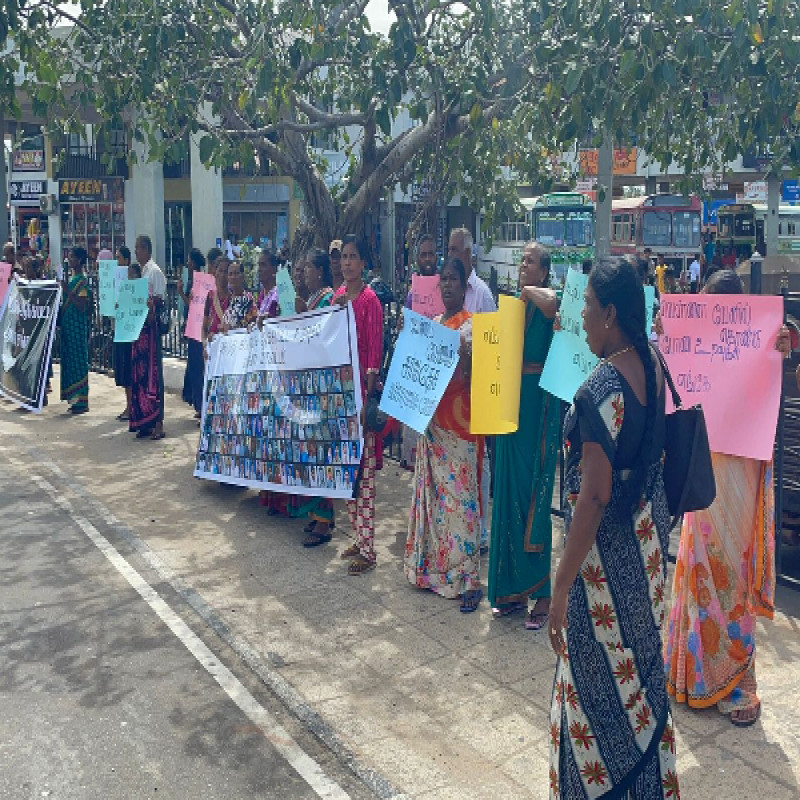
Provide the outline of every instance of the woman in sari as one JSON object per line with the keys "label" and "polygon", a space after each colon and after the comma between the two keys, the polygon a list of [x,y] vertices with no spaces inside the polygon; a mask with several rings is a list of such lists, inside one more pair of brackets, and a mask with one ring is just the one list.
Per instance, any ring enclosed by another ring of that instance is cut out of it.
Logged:
{"label": "woman in sari", "polygon": [[566,473],[563,489],[566,541],[553,586],[549,622],[551,644],[558,657],[550,714],[550,798],[611,797],[630,800],[679,797],[674,736],[661,651],[661,627],[666,610],[665,597],[669,517],[663,479],[665,400],[663,374],[647,340],[644,289],[632,265],[602,260],[593,268],[584,297],[583,324],[590,350],[602,360],[579,389],[565,419]]}
{"label": "woman in sari", "polygon": [[495,617],[504,616],[519,610],[529,610],[525,628],[537,630],[544,626],[549,615],[552,538],[551,508],[555,470],[560,442],[560,401],[539,388],[539,380],[552,339],[557,303],[555,292],[549,288],[550,254],[543,245],[533,242],[525,246],[519,272],[521,289],[520,297],[526,305],[526,318],[520,398],[521,413],[517,432],[496,437],[494,488],[489,555],[488,596]]}
{"label": "woman in sari", "polygon": [[[333,299],[332,278],[329,256],[323,249],[312,248],[305,257],[304,282],[309,292],[306,306],[308,311],[329,307]],[[298,505],[295,512],[297,516],[308,516],[310,521],[303,531],[308,535],[303,542],[303,547],[315,547],[330,541],[332,537],[331,531],[334,526],[334,509],[332,501],[328,498],[303,498],[295,495]]]}
{"label": "woman in sari", "polygon": [[[118,421],[128,421],[130,417],[131,395],[131,360],[132,342],[114,342],[113,359],[115,385],[125,389],[126,397],[126,409],[117,416]],[[117,250],[116,256],[119,266],[127,267],[128,272],[127,277],[129,281],[141,277],[139,265],[131,263],[131,252],[127,246],[122,245]]]}
{"label": "woman in sari", "polygon": [[258,276],[261,287],[257,299],[257,311],[259,319],[274,318],[278,316],[280,311],[276,283],[276,277],[279,261],[276,255],[270,251],[265,249],[260,253],[258,265]]}
{"label": "woman in sari", "polygon": [[461,611],[465,613],[476,611],[482,597],[479,574],[479,540],[481,531],[480,478],[483,453],[483,437],[470,434],[470,379],[472,330],[471,313],[463,309],[467,285],[467,272],[461,260],[451,257],[445,262],[440,275],[440,290],[445,311],[436,321],[461,334],[460,361],[425,434],[418,439],[414,478],[415,493],[410,515],[404,562],[406,576],[411,584],[451,599],[461,597]]}
{"label": "woman in sari", "polygon": [[243,266],[237,261],[232,261],[228,268],[229,299],[222,320],[221,331],[224,332],[247,327],[256,321],[258,313],[255,301],[251,292],[245,289]]}
{"label": "woman in sari", "polygon": [[136,433],[139,439],[163,440],[164,398],[162,340],[159,328],[158,317],[166,292],[166,279],[160,268],[152,259],[152,243],[149,236],[141,235],[136,238],[135,251],[138,264],[143,265],[141,271],[142,278],[148,280],[148,314],[139,337],[132,345],[131,358],[131,404],[129,430]]}
{"label": "woman in sari", "polygon": [[[342,241],[342,273],[345,281],[334,294],[333,302],[343,305],[352,304],[356,327],[357,348],[359,356],[362,403],[362,425],[367,399],[375,394],[382,357],[383,337],[383,309],[374,291],[364,284],[363,273],[368,254],[367,244],[353,235],[346,235]],[[377,466],[376,451],[376,433],[364,430],[364,443],[355,498],[347,501],[347,508],[356,542],[343,551],[341,558],[349,560],[348,575],[361,575],[377,566],[374,546],[375,480]]]}
{"label": "woman in sari", "polygon": [[75,415],[88,412],[89,408],[88,402],[89,386],[88,375],[89,369],[88,344],[91,309],[89,288],[85,273],[87,253],[83,247],[73,247],[68,254],[69,267],[73,274],[69,281],[64,281],[62,285],[61,336],[61,398],[69,403],[68,413]]}
{"label": "woman in sari", "polygon": [[[775,584],[774,558],[775,536],[773,462],[711,452],[717,494],[710,508],[684,514],[674,577],[671,608],[665,650],[668,692],[677,700],[699,709],[715,706],[738,727],[753,725],[761,712],[755,672],[755,628],[758,615],[772,620]],[[734,271],[720,269],[709,278],[703,293],[742,294],[742,283]],[[775,347],[786,354],[790,351],[789,331],[783,327]]]}
{"label": "woman in sari", "polygon": [[203,326],[204,341],[210,342],[218,334],[223,332],[224,316],[230,301],[230,295],[228,281],[228,273],[230,261],[227,257],[222,256],[216,261],[215,284],[215,289],[209,292],[206,303]]}

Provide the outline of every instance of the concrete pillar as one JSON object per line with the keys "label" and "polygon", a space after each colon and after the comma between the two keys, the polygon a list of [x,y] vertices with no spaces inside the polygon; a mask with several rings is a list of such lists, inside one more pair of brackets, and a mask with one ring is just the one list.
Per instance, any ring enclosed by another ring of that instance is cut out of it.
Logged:
{"label": "concrete pillar", "polygon": [[5,121],[4,116],[0,110],[0,247],[9,240],[9,227],[8,218],[5,211],[8,202],[7,191],[7,177],[6,172],[7,168],[5,140]]}
{"label": "concrete pillar", "polygon": [[[779,176],[775,175],[770,175],[767,180],[767,215],[764,234],[767,252],[768,256],[774,256],[778,255],[778,238],[779,216],[779,208],[781,189],[781,181]],[[762,257],[766,254],[761,253]]]}
{"label": "concrete pillar", "polygon": [[[216,246],[216,239],[223,239],[223,184],[222,173],[219,168],[206,168],[201,161],[198,144],[201,134],[190,137],[191,199],[192,207],[192,244],[205,254],[210,248]],[[211,104],[205,103],[199,112],[201,117],[207,120],[211,119]]]}
{"label": "concrete pillar", "polygon": [[607,135],[598,150],[598,191],[596,209],[596,259],[607,258],[610,254],[610,242],[611,220],[613,185],[613,150],[611,140]]}
{"label": "concrete pillar", "polygon": [[166,257],[163,165],[161,161],[148,162],[147,145],[135,140],[133,148],[137,161],[131,168],[131,179],[126,184],[126,241],[133,254],[136,237],[141,234],[149,235],[153,244],[153,258],[160,267],[164,268]]}

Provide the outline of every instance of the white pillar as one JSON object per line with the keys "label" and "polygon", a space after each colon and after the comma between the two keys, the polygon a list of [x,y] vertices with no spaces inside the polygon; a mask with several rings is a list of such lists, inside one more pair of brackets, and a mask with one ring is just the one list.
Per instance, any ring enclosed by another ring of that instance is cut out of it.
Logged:
{"label": "white pillar", "polygon": [[147,160],[147,146],[135,140],[133,148],[138,162],[131,166],[131,180],[126,186],[126,239],[133,253],[133,244],[137,236],[143,234],[149,235],[153,244],[153,258],[163,270],[166,256],[164,210],[164,192],[163,165],[161,161],[152,162]]}
{"label": "white pillar", "polygon": [[778,242],[779,210],[781,181],[779,176],[772,174],[767,178],[767,215],[764,234],[767,251],[768,256],[778,256]]}
{"label": "white pillar", "polygon": [[[613,152],[611,139],[607,136],[598,150],[598,171],[597,178],[598,186],[596,210],[596,259],[610,257],[610,241],[611,219],[613,187]],[[601,195],[604,195],[601,201]]]}
{"label": "white pillar", "polygon": [[[198,248],[205,254],[210,248],[216,246],[216,239],[223,239],[223,183],[221,170],[217,168],[206,169],[200,158],[198,142],[202,134],[190,138],[191,199],[192,205],[192,246]],[[201,117],[211,119],[210,104],[205,103],[199,112]]]}

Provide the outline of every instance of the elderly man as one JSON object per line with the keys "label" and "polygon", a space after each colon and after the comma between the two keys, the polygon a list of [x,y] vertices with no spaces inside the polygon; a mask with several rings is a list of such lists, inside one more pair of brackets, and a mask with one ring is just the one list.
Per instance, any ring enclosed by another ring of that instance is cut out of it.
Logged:
{"label": "elderly man", "polygon": [[474,313],[496,311],[497,307],[489,287],[477,274],[472,265],[473,238],[470,232],[464,227],[454,229],[450,233],[448,248],[448,256],[457,258],[462,261],[465,268],[469,273],[468,282],[464,304],[466,310]]}

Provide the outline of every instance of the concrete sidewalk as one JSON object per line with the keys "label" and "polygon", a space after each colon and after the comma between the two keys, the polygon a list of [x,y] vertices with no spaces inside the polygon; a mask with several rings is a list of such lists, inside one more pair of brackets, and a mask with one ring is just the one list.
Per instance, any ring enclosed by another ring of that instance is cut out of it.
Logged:
{"label": "concrete sidewalk", "polygon": [[[346,513],[338,513],[339,527],[331,545],[307,551],[300,546],[303,522],[266,516],[254,493],[194,479],[191,474],[198,433],[190,408],[173,395],[168,396],[164,441],[138,441],[114,418],[124,405],[124,395],[109,378],[91,375],[91,413],[72,419],[56,401],[40,417],[18,412],[7,402],[0,403],[1,450],[19,455],[42,473],[61,471],[61,478],[85,493],[89,507],[96,501],[142,540],[196,601],[196,606],[283,697],[346,754],[379,796],[402,794],[418,798],[547,798],[548,716],[554,660],[545,632],[525,632],[521,617],[493,621],[485,600],[477,614],[460,615],[457,603],[409,587],[401,571],[412,476],[387,460],[378,478],[376,543],[379,567],[363,577],[349,577],[339,554],[348,543]],[[790,800],[800,796],[800,728],[795,703],[800,689],[800,596],[779,588],[777,619],[758,628],[758,677],[764,712],[754,728],[736,729],[719,713],[675,709],[682,797]]]}

